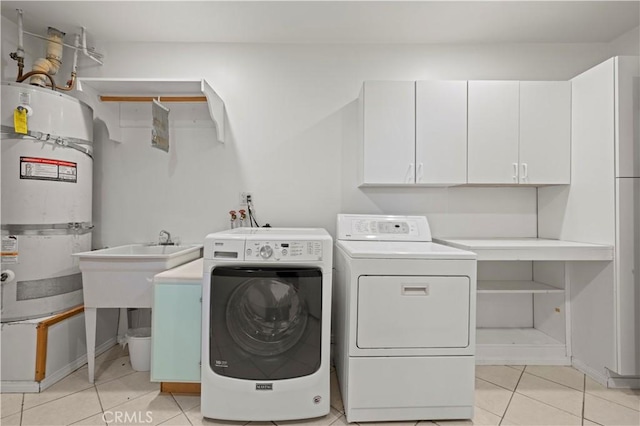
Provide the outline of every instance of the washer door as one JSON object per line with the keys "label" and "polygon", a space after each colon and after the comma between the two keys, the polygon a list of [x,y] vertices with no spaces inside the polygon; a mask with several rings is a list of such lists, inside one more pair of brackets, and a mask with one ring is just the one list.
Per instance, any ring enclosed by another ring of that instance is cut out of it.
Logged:
{"label": "washer door", "polygon": [[322,272],[316,268],[268,268],[220,267],[214,269],[211,276],[210,325],[210,366],[215,373],[229,377],[258,380],[273,380],[305,376],[314,373],[320,366],[322,295]]}

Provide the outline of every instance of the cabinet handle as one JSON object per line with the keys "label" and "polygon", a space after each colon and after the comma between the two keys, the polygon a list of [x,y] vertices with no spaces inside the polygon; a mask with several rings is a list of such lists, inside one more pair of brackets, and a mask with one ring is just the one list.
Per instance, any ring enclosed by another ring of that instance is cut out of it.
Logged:
{"label": "cabinet handle", "polygon": [[401,288],[401,294],[404,296],[429,296],[429,285],[409,285],[403,284]]}
{"label": "cabinet handle", "polygon": [[410,163],[407,172],[405,180],[405,183],[413,183],[415,182],[414,163]]}
{"label": "cabinet handle", "polygon": [[418,164],[417,175],[416,183],[417,182],[422,182],[423,176],[423,164],[422,162]]}
{"label": "cabinet handle", "polygon": [[513,176],[512,174],[513,181],[517,183],[518,181],[518,163],[512,163],[513,171]]}
{"label": "cabinet handle", "polygon": [[522,163],[522,174],[521,178],[522,182],[525,182],[528,178],[528,167],[527,163]]}

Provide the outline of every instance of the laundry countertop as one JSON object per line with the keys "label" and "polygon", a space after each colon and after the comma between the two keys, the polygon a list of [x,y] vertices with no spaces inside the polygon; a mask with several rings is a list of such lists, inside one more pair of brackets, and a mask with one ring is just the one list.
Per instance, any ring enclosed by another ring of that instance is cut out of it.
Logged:
{"label": "laundry countertop", "polygon": [[187,282],[185,283],[201,282],[203,275],[203,257],[160,273],[154,276],[154,283],[163,282]]}

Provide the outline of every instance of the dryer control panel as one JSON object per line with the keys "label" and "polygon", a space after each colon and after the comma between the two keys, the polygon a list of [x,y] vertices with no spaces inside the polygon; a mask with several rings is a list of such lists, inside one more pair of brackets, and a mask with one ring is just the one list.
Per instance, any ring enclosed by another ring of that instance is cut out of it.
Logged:
{"label": "dryer control panel", "polygon": [[430,230],[426,216],[371,215],[356,215],[342,214],[338,216],[338,239],[343,240],[356,240],[367,241],[371,240],[390,241],[417,241],[430,242],[432,239]]}

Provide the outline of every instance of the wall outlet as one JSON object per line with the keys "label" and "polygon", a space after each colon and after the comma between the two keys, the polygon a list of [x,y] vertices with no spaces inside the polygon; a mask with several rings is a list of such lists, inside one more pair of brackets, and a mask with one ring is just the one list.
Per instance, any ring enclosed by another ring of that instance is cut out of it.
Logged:
{"label": "wall outlet", "polygon": [[240,195],[240,205],[246,206],[248,203],[248,199],[250,199],[253,203],[253,197],[251,192],[241,192]]}

